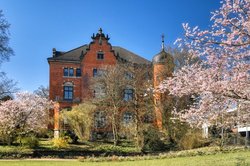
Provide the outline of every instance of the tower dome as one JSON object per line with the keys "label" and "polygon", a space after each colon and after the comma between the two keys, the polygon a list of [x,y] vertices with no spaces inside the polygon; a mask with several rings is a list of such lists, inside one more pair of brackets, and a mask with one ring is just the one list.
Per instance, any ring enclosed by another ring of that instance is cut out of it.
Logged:
{"label": "tower dome", "polygon": [[162,35],[162,45],[161,52],[157,54],[153,57],[153,61],[152,59],[153,64],[157,64],[159,63],[163,64],[164,63],[173,62],[173,57],[170,55],[172,54],[170,54],[165,51],[164,44],[164,35]]}
{"label": "tower dome", "polygon": [[165,49],[162,49],[160,53],[156,54],[153,58],[153,61],[152,59],[153,64],[160,63],[165,63],[169,61],[172,61],[173,59],[173,58],[170,54],[165,51]]}

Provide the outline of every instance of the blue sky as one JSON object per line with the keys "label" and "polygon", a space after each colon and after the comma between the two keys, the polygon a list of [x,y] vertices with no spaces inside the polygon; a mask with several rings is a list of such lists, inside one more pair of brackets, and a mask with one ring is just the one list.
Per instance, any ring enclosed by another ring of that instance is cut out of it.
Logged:
{"label": "blue sky", "polygon": [[4,63],[1,68],[7,73],[9,77],[17,81],[21,90],[33,91],[41,85],[47,86],[49,83],[49,66],[46,59],[52,55],[52,48],[63,51],[67,51],[90,42],[92,34],[97,32],[101,26],[104,33],[110,36],[110,43],[115,46],[121,46],[149,60],[160,51],[161,45],[161,34],[165,33],[165,45],[173,46],[175,40],[183,35],[182,23],[187,22],[192,26],[197,25],[203,29],[207,28],[210,23],[210,12],[218,9],[220,5],[219,0],[122,0],[32,0],[0,0],[0,6],[6,18],[11,25],[10,30],[11,35],[10,46],[15,50],[15,56],[11,57],[10,62]]}

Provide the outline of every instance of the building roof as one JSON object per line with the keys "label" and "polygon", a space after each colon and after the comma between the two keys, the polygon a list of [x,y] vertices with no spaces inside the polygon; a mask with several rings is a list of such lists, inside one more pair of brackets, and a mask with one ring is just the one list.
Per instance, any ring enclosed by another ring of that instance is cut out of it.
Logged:
{"label": "building roof", "polygon": [[66,52],[64,52],[56,51],[56,52],[52,57],[48,58],[48,61],[72,61],[79,62],[83,56],[87,51],[88,45],[86,44],[87,45],[83,45],[79,47]]}
{"label": "building roof", "polygon": [[128,50],[118,46],[114,46],[112,47],[115,53],[115,55],[121,57],[121,58],[126,60],[127,61],[132,63],[143,64],[150,64],[151,62],[144,58]]}
{"label": "building roof", "polygon": [[[86,53],[89,47],[90,46],[86,44],[79,47],[66,52],[62,52],[54,50],[53,51],[53,56],[49,58],[48,57],[48,61],[61,61],[76,62],[80,62],[83,57],[84,59],[84,56]],[[151,62],[144,58],[128,50],[118,46],[112,46],[112,48],[116,57],[132,63],[143,64],[150,64]]]}

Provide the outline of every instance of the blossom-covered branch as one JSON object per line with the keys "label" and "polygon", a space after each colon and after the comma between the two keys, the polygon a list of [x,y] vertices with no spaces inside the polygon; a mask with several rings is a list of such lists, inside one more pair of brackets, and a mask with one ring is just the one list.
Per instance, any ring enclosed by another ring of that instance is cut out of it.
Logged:
{"label": "blossom-covered branch", "polygon": [[176,43],[181,47],[187,47],[190,55],[193,57],[198,57],[203,61],[196,64],[187,65],[173,74],[174,78],[169,78],[163,81],[159,88],[162,92],[168,90],[170,94],[180,96],[193,94],[198,97],[194,106],[193,106],[181,116],[188,121],[194,123],[201,123],[208,120],[214,119],[228,110],[232,106],[238,109],[238,111],[244,111],[244,117],[248,117],[250,110],[250,0],[223,0],[222,5],[220,9],[212,13],[211,20],[213,24],[211,28],[207,30],[201,30],[197,27],[193,28],[189,27],[188,24],[182,24],[185,32],[185,38],[176,40]]}

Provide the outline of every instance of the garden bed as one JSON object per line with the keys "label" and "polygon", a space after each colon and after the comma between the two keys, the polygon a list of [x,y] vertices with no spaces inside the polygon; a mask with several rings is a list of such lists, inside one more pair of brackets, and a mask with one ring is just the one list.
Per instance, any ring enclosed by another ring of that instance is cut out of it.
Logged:
{"label": "garden bed", "polygon": [[68,147],[70,148],[60,149],[54,149],[51,147],[42,147],[34,149],[16,146],[0,146],[0,159],[8,159],[41,158],[49,158],[78,159],[81,161],[102,161],[119,160],[123,161],[138,160],[159,159],[181,157],[200,156],[217,154],[222,153],[231,153],[245,151],[249,151],[249,149],[242,147],[227,147],[223,148],[217,147],[208,147],[182,151],[174,151],[158,153],[149,153],[145,154],[137,151],[133,148],[124,147],[120,146],[115,146],[108,144],[95,144],[97,143],[88,146],[76,145]]}

